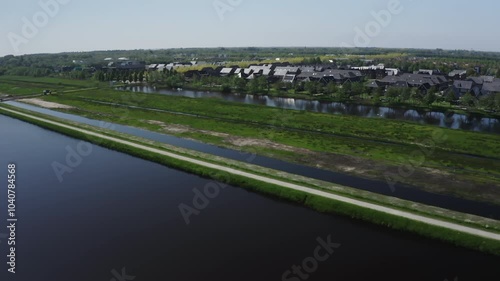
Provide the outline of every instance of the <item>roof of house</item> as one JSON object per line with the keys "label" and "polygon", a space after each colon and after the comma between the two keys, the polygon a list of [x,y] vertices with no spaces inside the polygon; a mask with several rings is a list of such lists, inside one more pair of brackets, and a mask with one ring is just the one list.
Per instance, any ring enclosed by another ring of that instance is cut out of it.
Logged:
{"label": "roof of house", "polygon": [[363,76],[361,72],[356,70],[350,70],[332,69],[328,69],[321,72],[305,72],[301,73],[298,77],[302,79],[311,78],[326,78],[331,77],[336,80],[340,80],[354,78],[361,77]]}
{"label": "roof of house", "polygon": [[298,73],[299,71],[299,67],[282,66],[281,67],[277,67],[275,68],[275,72],[283,72],[285,71],[291,73]]}
{"label": "roof of house", "polygon": [[493,80],[491,80],[491,82],[484,83],[483,86],[482,91],[491,92],[500,92],[500,79],[496,78],[493,78]]}
{"label": "roof of house", "polygon": [[283,79],[283,82],[290,82],[290,83],[294,81],[296,77],[296,75],[288,74],[289,75],[285,75]]}
{"label": "roof of house", "polygon": [[410,86],[420,86],[427,83],[431,86],[438,85],[445,83],[447,83],[448,80],[442,75],[417,74],[402,74],[398,76],[388,76],[379,81],[391,84],[395,84],[401,81],[407,82]]}
{"label": "roof of house", "polygon": [[235,68],[224,68],[219,72],[222,74],[229,74],[233,73],[234,69]]}
{"label": "roof of house", "polygon": [[454,88],[458,89],[471,90],[473,86],[473,82],[471,81],[456,80],[453,85],[454,87]]}
{"label": "roof of house", "polygon": [[448,75],[448,76],[453,77],[457,75],[464,75],[468,72],[465,70],[455,70],[451,71]]}

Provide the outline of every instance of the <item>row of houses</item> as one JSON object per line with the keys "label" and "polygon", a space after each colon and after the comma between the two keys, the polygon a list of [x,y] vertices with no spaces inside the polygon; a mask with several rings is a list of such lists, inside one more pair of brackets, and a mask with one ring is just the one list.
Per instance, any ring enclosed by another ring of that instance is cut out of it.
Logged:
{"label": "row of houses", "polygon": [[464,80],[455,80],[453,83],[453,89],[456,97],[458,98],[463,96],[469,93],[477,97],[489,95],[495,93],[500,93],[500,79],[492,76],[481,76],[479,77],[472,77],[468,79]]}
{"label": "row of houses", "polygon": [[368,83],[368,87],[373,88],[382,88],[386,89],[391,87],[406,88],[418,88],[421,92],[426,93],[431,89],[438,91],[444,91],[451,88],[455,94],[456,98],[460,98],[469,93],[476,97],[486,96],[495,93],[500,93],[500,79],[492,76],[484,76],[467,78],[466,71],[457,70],[446,75],[434,72],[420,72],[411,74],[409,73],[404,73],[397,75],[389,75],[383,78],[372,81]]}
{"label": "row of houses", "polygon": [[286,83],[305,82],[310,82],[314,81],[321,82],[326,84],[331,82],[341,84],[348,82],[360,82],[364,80],[364,75],[358,70],[333,69],[331,65],[319,66],[295,66],[276,64],[264,64],[262,65],[253,65],[246,68],[234,67],[225,67],[213,69],[211,68],[205,68],[199,71],[189,71],[185,74],[188,79],[195,77],[209,76],[230,77],[234,76],[245,79],[250,80],[263,76],[272,82],[282,82]]}
{"label": "row of houses", "polygon": [[[467,78],[467,70],[454,70],[447,74],[442,73],[438,70],[423,69],[410,73],[404,73],[396,68],[387,68],[382,64],[369,66],[353,67],[346,69],[339,69],[334,65],[330,64],[324,65],[312,65],[293,66],[285,63],[252,65],[246,68],[236,66],[228,67],[221,66],[211,67],[206,67],[200,70],[191,70],[186,72],[185,76],[188,80],[197,77],[237,77],[250,80],[260,77],[266,77],[268,81],[289,83],[302,82],[314,82],[343,84],[347,82],[360,82],[370,79],[367,86],[374,89],[380,88],[387,89],[391,87],[406,88],[416,88],[425,93],[432,89],[439,91],[444,91],[452,88],[457,98],[469,93],[477,97],[488,95],[492,93],[500,93],[500,79],[489,76],[472,77]],[[195,61],[164,64],[154,64],[146,65],[141,62],[125,60],[115,63],[109,63],[108,68],[155,71],[161,71],[208,64]]]}

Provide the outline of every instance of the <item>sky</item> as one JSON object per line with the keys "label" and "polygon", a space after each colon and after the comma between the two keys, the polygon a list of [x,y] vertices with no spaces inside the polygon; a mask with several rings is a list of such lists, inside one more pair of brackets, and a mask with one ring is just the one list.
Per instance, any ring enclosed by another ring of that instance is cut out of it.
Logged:
{"label": "sky", "polygon": [[156,0],[18,0],[4,2],[0,11],[0,56],[28,54],[104,50],[153,49],[201,47],[339,47],[376,47],[461,49],[484,51],[500,51],[500,1],[492,0],[311,0],[186,0],[182,1]]}

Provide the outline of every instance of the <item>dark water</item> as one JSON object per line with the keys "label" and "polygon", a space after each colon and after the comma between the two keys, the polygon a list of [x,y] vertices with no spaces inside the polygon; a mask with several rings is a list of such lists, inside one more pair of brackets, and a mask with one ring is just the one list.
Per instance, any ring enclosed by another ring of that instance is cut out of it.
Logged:
{"label": "dark water", "polygon": [[431,125],[453,129],[458,129],[500,134],[500,120],[496,118],[485,118],[473,115],[469,116],[461,114],[446,114],[442,112],[429,112],[407,109],[377,106],[361,105],[332,102],[326,102],[289,98],[273,97],[265,95],[229,94],[183,90],[179,91],[164,89],[148,86],[129,86],[118,88],[122,90],[129,90],[134,92],[153,93],[194,98],[220,98],[228,101],[282,108],[286,109],[301,110],[333,114],[351,115],[372,118],[383,118],[410,121],[422,124]]}
{"label": "dark water", "polygon": [[[191,216],[191,223],[187,226],[178,209],[179,203],[192,204],[193,189],[203,190],[208,180],[95,146],[87,157],[59,182],[51,166],[55,161],[66,165],[67,148],[76,149],[82,142],[0,115],[0,177],[6,178],[6,165],[13,162],[17,165],[17,198],[16,275],[7,274],[6,258],[7,252],[4,236],[0,236],[0,280],[30,281],[131,280],[114,278],[112,271],[121,273],[122,268],[128,277],[135,276],[134,280],[282,280],[282,274],[314,254],[319,238],[326,240],[331,234],[331,242],[341,244],[329,257],[310,273],[307,280],[453,280],[456,276],[460,280],[496,280],[500,273],[500,258],[468,250],[336,216],[321,214],[299,206],[271,199],[230,186],[223,189],[198,216]],[[2,195],[0,203],[0,233],[5,233],[6,198]],[[6,183],[0,185],[0,193],[6,195]]]}
{"label": "dark water", "polygon": [[251,154],[223,148],[194,141],[187,140],[171,136],[116,124],[108,124],[103,122],[69,114],[54,111],[20,103],[14,102],[8,102],[8,104],[16,106],[45,114],[94,126],[110,128],[116,131],[149,139],[156,141],[232,159],[304,176],[338,184],[377,193],[422,203],[429,205],[441,207],[448,209],[495,219],[500,219],[500,206],[486,203],[472,201],[449,196],[429,193],[410,186],[396,184],[394,190],[390,189],[389,185],[385,182],[365,179],[348,175],[290,163],[267,157],[259,156]]}

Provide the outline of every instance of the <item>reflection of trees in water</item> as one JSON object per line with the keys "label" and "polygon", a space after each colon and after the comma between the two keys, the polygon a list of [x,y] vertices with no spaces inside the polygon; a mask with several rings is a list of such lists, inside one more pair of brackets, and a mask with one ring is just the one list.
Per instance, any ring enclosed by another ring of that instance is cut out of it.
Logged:
{"label": "reflection of trees in water", "polygon": [[249,104],[264,105],[271,107],[300,110],[305,110],[333,114],[341,114],[366,117],[379,117],[400,120],[404,120],[455,129],[470,130],[500,134],[500,119],[483,118],[479,115],[469,114],[468,115],[456,114],[451,110],[445,113],[437,112],[428,112],[423,109],[410,109],[372,106],[368,105],[358,105],[333,102],[327,102],[313,101],[289,98],[280,98],[267,96],[244,94],[224,94],[208,92],[194,91],[175,91],[163,89],[159,89],[149,86],[131,86],[119,88],[121,90],[128,90],[133,92],[156,93],[175,96],[183,96],[196,98],[209,97],[219,97],[229,101]]}
{"label": "reflection of trees in water", "polygon": [[491,133],[500,134],[500,122],[498,119],[486,118],[482,118],[480,122],[476,127],[475,130],[483,132],[487,132]]}
{"label": "reflection of trees in water", "polygon": [[331,103],[328,105],[328,109],[327,111],[328,113],[337,114],[346,114],[346,108],[345,104],[341,103]]}
{"label": "reflection of trees in water", "polygon": [[452,112],[448,112],[444,114],[443,123],[443,125],[447,128],[457,128],[456,123],[456,121],[457,115],[456,115]]}
{"label": "reflection of trees in water", "polygon": [[409,121],[418,122],[422,121],[422,116],[415,110],[407,110],[404,114],[403,119]]}
{"label": "reflection of trees in water", "polygon": [[426,124],[429,124],[439,126],[444,117],[444,114],[439,112],[429,112],[424,115],[423,119]]}
{"label": "reflection of trees in water", "polygon": [[468,130],[473,130],[475,126],[475,124],[474,119],[469,116],[465,115],[458,115],[457,121],[458,123],[458,127],[459,129]]}
{"label": "reflection of trees in water", "polygon": [[380,108],[380,116],[390,119],[397,119],[397,112],[396,110],[391,108],[386,108],[386,107],[384,108]]}
{"label": "reflection of trees in water", "polygon": [[373,107],[371,106],[369,106],[359,105],[357,109],[359,113],[359,116],[368,117],[373,111]]}
{"label": "reflection of trees in water", "polygon": [[357,105],[350,104],[346,105],[346,111],[347,111],[349,115],[360,116],[361,112],[359,110],[359,106]]}

